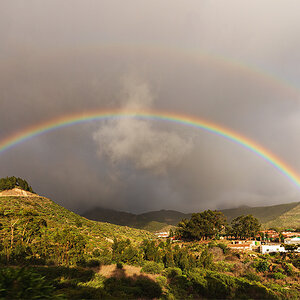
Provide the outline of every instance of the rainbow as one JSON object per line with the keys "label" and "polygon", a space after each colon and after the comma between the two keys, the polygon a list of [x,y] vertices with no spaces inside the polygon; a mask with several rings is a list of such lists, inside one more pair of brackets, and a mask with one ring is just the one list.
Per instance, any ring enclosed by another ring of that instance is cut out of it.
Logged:
{"label": "rainbow", "polygon": [[166,112],[148,111],[133,111],[107,110],[105,111],[95,111],[83,113],[78,113],[66,115],[34,125],[0,140],[0,154],[13,147],[32,138],[54,130],[72,125],[79,124],[91,121],[101,121],[116,118],[134,118],[173,122],[179,124],[189,126],[207,131],[227,139],[249,150],[263,159],[270,164],[286,177],[300,189],[300,177],[295,171],[279,158],[269,151],[250,139],[237,133],[232,130],[211,122],[190,116]]}

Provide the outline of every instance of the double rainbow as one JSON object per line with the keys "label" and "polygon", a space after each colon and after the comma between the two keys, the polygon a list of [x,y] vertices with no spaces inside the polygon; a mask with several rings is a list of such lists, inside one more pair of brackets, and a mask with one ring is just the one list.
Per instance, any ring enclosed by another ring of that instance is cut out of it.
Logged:
{"label": "double rainbow", "polygon": [[249,150],[263,159],[270,164],[285,176],[300,189],[300,176],[290,167],[286,163],[269,151],[250,139],[237,133],[232,130],[208,121],[202,120],[198,118],[166,112],[148,111],[133,111],[107,110],[105,111],[96,111],[80,114],[76,113],[62,116],[51,120],[34,125],[0,140],[0,154],[9,149],[36,136],[61,128],[72,125],[93,121],[105,120],[115,118],[134,118],[173,122],[179,124],[189,126],[207,131],[225,138]]}

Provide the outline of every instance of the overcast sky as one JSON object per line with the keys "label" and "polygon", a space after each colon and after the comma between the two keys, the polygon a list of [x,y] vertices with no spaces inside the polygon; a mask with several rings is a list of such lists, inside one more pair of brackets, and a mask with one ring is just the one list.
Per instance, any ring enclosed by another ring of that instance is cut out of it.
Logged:
{"label": "overcast sky", "polygon": [[[300,107],[300,4],[298,0],[205,1],[81,0],[25,0],[1,0],[0,8],[0,139],[40,122],[70,113],[113,108],[128,110],[151,109],[189,115],[218,123],[252,139],[275,154],[300,173],[299,147]],[[253,153],[236,144],[207,132],[180,125],[150,120],[126,119],[114,119],[106,121],[87,123],[53,131],[20,144],[0,155],[0,176],[19,176],[27,179],[35,191],[76,212],[81,212],[96,206],[100,206],[135,212],[162,209],[173,209],[189,212],[226,207],[268,205],[299,201],[300,190],[272,166]]]}

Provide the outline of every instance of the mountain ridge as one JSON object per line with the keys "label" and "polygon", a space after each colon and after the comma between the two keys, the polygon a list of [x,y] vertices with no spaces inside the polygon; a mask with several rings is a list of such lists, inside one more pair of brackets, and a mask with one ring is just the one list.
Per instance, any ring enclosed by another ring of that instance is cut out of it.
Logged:
{"label": "mountain ridge", "polygon": [[[120,225],[143,229],[151,222],[156,222],[161,223],[161,228],[162,228],[168,225],[176,226],[181,219],[189,219],[193,213],[184,213],[174,210],[168,210],[164,209],[157,211],[153,211],[137,214],[99,207],[97,207],[82,214],[80,214],[88,219],[98,221],[111,222],[115,224]],[[285,218],[285,222],[278,222],[279,218],[286,214],[294,209],[296,216],[298,211],[297,206],[300,212],[300,202],[292,202],[290,203],[265,206],[252,207],[244,205],[236,208],[224,209],[220,210],[227,218],[229,223],[235,218],[241,215],[253,214],[264,226],[269,224],[275,227],[277,223],[283,227],[287,227],[291,225],[295,227],[300,226],[300,217],[292,222],[293,212],[291,216]]]}

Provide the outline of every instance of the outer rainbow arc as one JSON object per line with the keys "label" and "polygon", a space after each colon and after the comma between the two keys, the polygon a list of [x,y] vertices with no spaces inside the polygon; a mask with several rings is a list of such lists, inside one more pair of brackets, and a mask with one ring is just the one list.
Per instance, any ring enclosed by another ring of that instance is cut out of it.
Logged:
{"label": "outer rainbow arc", "polygon": [[50,131],[64,127],[90,121],[111,119],[112,118],[134,118],[153,119],[163,121],[168,121],[205,130],[223,137],[236,143],[251,151],[265,160],[278,170],[300,189],[300,176],[294,170],[268,150],[264,148],[260,145],[246,137],[239,134],[230,129],[224,127],[214,123],[190,116],[186,116],[168,112],[146,111],[132,111],[110,110],[104,111],[94,111],[81,114],[77,113],[67,115],[34,125],[5,138],[0,141],[0,154],[5,151],[29,139]]}

